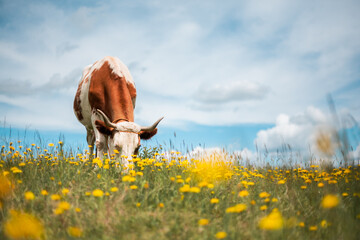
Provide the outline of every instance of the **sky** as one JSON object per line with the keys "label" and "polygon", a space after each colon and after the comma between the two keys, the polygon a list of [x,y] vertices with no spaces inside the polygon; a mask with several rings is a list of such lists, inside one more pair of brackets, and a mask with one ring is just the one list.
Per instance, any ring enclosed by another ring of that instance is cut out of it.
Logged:
{"label": "sky", "polygon": [[360,2],[356,0],[298,1],[277,0],[267,1],[196,1],[171,1],[71,0],[52,1],[38,0],[0,0],[0,122],[13,128],[38,130],[44,132],[61,132],[84,137],[85,130],[75,117],[72,108],[74,96],[84,67],[106,56],[117,56],[127,65],[135,81],[138,95],[134,121],[142,125],[149,125],[161,116],[166,116],[159,126],[159,133],[151,142],[184,141],[190,145],[201,144],[206,147],[222,147],[234,150],[249,149],[254,152],[256,146],[272,150],[280,148],[284,142],[291,144],[296,149],[307,149],[319,127],[331,124],[332,118],[327,99],[328,93],[333,97],[339,117],[350,128],[354,127],[360,118],[360,19]]}

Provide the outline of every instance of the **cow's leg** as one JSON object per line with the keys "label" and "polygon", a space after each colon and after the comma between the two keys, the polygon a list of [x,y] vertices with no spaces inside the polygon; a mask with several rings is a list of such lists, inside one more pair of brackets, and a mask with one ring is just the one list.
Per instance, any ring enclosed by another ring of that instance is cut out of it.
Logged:
{"label": "cow's leg", "polygon": [[99,159],[100,157],[100,160],[103,160],[104,154],[108,152],[107,140],[107,136],[105,136],[96,130],[95,131],[95,142],[97,154],[96,154]]}
{"label": "cow's leg", "polygon": [[93,129],[87,129],[87,142],[89,146],[90,157],[91,156],[92,156],[94,148],[95,138],[95,134]]}

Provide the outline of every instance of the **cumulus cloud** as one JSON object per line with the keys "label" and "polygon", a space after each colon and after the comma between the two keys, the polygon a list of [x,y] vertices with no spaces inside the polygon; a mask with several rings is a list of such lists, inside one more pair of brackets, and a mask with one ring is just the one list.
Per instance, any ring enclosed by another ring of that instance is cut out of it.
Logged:
{"label": "cumulus cloud", "polygon": [[314,135],[317,134],[317,128],[320,126],[324,126],[330,124],[327,119],[324,113],[320,110],[314,107],[310,106],[302,113],[297,114],[294,116],[290,116],[286,114],[281,114],[277,117],[276,121],[276,125],[272,128],[264,130],[259,131],[255,140],[255,144],[262,149],[266,149],[270,151],[274,151],[278,150],[283,149],[284,144],[289,145],[296,150],[307,150],[314,142]]}

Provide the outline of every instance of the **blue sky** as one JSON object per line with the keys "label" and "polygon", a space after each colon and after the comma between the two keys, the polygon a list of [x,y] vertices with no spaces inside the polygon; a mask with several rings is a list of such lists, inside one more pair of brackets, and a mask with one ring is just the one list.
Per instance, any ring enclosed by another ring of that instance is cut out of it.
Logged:
{"label": "blue sky", "polygon": [[86,66],[107,55],[119,57],[129,68],[136,83],[138,94],[135,121],[140,124],[150,124],[161,116],[165,116],[155,141],[161,142],[171,138],[177,132],[177,141],[184,140],[192,144],[203,144],[210,147],[226,147],[240,150],[246,148],[254,151],[254,143],[275,149],[287,142],[300,149],[306,149],[313,139],[318,127],[331,124],[326,98],[327,94],[332,94],[341,118],[346,120],[351,115],[357,122],[360,118],[360,103],[357,99],[360,91],[360,3],[356,1],[266,1],[190,1],[43,1],[2,0],[0,6],[0,120],[18,129],[30,128],[42,131],[64,132],[84,136],[84,130],[73,114],[72,103],[82,70]]}

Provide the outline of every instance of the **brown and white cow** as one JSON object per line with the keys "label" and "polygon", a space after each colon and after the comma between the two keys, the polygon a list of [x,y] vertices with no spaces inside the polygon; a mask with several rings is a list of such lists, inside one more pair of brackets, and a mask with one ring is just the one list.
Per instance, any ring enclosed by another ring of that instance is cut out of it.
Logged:
{"label": "brown and white cow", "polygon": [[106,57],[88,66],[83,71],[82,77],[77,90],[74,102],[74,111],[77,118],[85,127],[87,131],[87,140],[88,144],[93,146],[95,141],[98,157],[102,160],[103,154],[109,151],[112,155],[116,149],[121,155],[129,156],[136,154],[140,146],[140,139],[149,139],[158,132],[156,127],[162,118],[157,121],[150,127],[142,127],[134,122],[134,112],[136,97],[136,90],[134,82],[128,69],[117,57]]}

